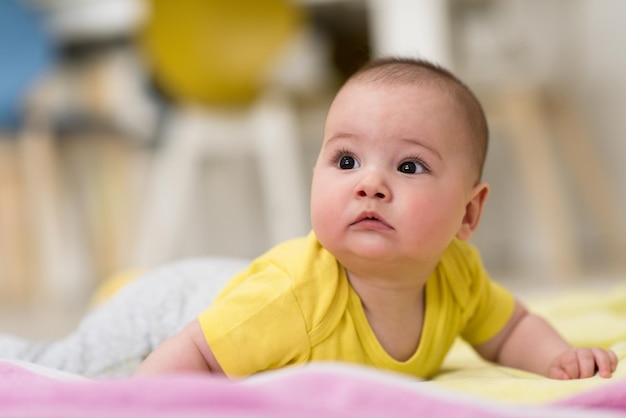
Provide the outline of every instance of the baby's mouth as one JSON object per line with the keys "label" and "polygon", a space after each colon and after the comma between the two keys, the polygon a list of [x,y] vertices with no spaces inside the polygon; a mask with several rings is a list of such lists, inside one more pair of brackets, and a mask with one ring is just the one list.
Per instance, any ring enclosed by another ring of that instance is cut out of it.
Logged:
{"label": "baby's mouth", "polygon": [[393,229],[384,219],[376,214],[363,214],[357,218],[357,220],[352,223],[351,226],[359,226],[376,229]]}

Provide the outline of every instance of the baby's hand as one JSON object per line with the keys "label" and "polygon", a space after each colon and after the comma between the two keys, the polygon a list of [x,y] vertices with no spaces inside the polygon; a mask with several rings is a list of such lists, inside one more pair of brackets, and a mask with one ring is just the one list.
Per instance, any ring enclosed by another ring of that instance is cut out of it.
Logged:
{"label": "baby's hand", "polygon": [[549,378],[565,380],[572,379],[587,378],[592,376],[597,372],[602,378],[609,378],[615,370],[618,362],[617,357],[614,352],[600,348],[570,348],[555,358],[549,366],[548,375]]}

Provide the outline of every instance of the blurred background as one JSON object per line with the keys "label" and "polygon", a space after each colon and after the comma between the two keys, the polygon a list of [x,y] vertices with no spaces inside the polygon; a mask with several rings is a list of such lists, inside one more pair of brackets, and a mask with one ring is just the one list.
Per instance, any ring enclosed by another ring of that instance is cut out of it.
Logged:
{"label": "blurred background", "polygon": [[253,258],[280,241],[309,232],[308,185],[321,138],[325,113],[340,83],[370,57],[392,54],[426,57],[451,69],[473,89],[485,106],[491,129],[491,142],[484,178],[493,187],[480,228],[474,239],[493,278],[513,288],[543,290],[554,287],[622,280],[625,274],[626,208],[626,120],[622,115],[626,105],[626,27],[622,24],[626,3],[615,0],[207,0],[0,0],[0,330],[36,338],[55,336],[70,329],[87,308],[91,293],[106,277],[130,271],[145,271],[172,260],[209,255]]}

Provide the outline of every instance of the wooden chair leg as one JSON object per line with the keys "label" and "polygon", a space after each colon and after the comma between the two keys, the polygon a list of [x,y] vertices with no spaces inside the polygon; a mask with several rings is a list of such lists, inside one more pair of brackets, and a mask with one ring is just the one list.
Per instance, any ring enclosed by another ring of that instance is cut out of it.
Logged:
{"label": "wooden chair leg", "polygon": [[609,259],[612,264],[618,266],[624,266],[626,262],[624,258],[624,250],[626,246],[626,221],[624,215],[621,211],[616,192],[612,186],[612,182],[600,158],[597,148],[593,146],[590,133],[579,111],[574,107],[573,102],[562,95],[551,95],[549,104],[560,152],[566,161],[569,171],[583,195],[583,202],[590,211],[594,222],[601,232]]}
{"label": "wooden chair leg", "polygon": [[535,88],[508,93],[501,98],[499,107],[518,161],[524,187],[530,200],[529,207],[533,210],[545,242],[547,269],[556,278],[577,276],[580,270],[578,252],[574,233],[575,228],[564,187],[559,180],[558,160],[555,155],[554,142],[550,133],[540,93]]}
{"label": "wooden chair leg", "polygon": [[32,265],[31,254],[28,250],[31,243],[27,232],[27,222],[24,186],[19,163],[19,145],[13,137],[0,137],[0,303],[5,304],[22,304],[26,302],[33,289]]}

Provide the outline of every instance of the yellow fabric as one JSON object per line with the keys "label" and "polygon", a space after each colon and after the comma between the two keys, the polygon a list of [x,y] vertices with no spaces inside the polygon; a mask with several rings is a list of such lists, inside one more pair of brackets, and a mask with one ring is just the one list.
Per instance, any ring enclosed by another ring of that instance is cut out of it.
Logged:
{"label": "yellow fabric", "polygon": [[223,369],[229,376],[246,376],[257,372],[310,361],[338,360],[373,366],[421,377],[430,377],[436,372],[457,335],[461,334],[474,343],[480,343],[494,336],[510,318],[515,303],[514,298],[500,287],[490,282],[483,268],[476,250],[469,244],[455,240],[445,253],[438,267],[426,283],[426,309],[421,341],[417,350],[409,360],[401,363],[389,356],[379,343],[368,323],[358,295],[352,290],[344,270],[333,256],[322,247],[312,232],[308,237],[298,239],[279,245],[253,262],[249,269],[236,276],[217,298],[213,305],[198,316],[205,338]]}
{"label": "yellow fabric", "polygon": [[171,96],[179,101],[216,105],[244,104],[254,98],[262,85],[270,68],[302,22],[301,10],[293,1],[285,0],[149,0],[150,12],[140,35],[139,40],[151,69],[160,87]]}
{"label": "yellow fabric", "polygon": [[596,375],[592,378],[566,381],[554,380],[522,371],[494,365],[484,361],[464,342],[458,341],[454,344],[440,371],[433,379],[433,384],[447,388],[492,399],[517,403],[543,403],[571,396],[577,393],[626,378],[626,286],[618,285],[603,289],[582,288],[526,302],[531,310],[543,316],[573,345],[584,347],[599,346],[612,349],[621,361],[612,379],[604,379]]}

